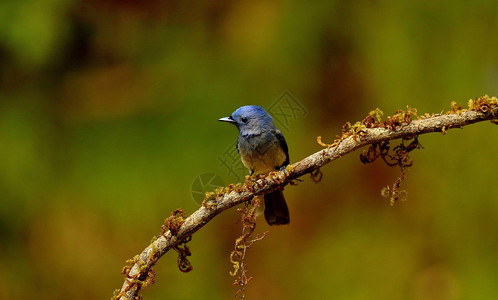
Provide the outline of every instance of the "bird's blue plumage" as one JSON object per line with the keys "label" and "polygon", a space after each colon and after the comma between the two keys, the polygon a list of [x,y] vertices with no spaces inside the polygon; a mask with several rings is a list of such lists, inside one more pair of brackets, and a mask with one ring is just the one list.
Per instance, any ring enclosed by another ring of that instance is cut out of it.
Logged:
{"label": "bird's blue plumage", "polygon": [[[251,174],[266,174],[286,166],[289,162],[288,148],[284,137],[280,131],[275,126],[272,118],[261,106],[251,105],[241,107],[234,111],[230,117],[219,119],[222,121],[233,123],[239,130],[239,136],[237,142],[237,149],[241,157],[243,163],[249,170]],[[285,200],[281,190],[276,191],[265,195],[265,216],[267,221],[270,225],[289,224],[289,214]]]}

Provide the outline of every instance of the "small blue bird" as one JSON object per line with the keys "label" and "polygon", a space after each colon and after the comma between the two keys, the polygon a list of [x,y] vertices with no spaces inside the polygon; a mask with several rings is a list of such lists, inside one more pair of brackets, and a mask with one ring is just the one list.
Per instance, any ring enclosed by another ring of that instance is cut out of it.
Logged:
{"label": "small blue bird", "polygon": [[[249,170],[251,175],[266,174],[272,171],[278,170],[288,165],[289,163],[288,147],[285,139],[280,130],[275,127],[272,118],[262,107],[255,105],[241,107],[234,111],[230,117],[225,117],[218,120],[234,124],[239,129],[239,135],[237,143],[237,149],[241,157],[242,162]],[[287,205],[281,190],[278,190],[264,195],[264,200],[265,206],[264,213],[266,221],[270,225],[279,225],[288,224],[290,219]]]}

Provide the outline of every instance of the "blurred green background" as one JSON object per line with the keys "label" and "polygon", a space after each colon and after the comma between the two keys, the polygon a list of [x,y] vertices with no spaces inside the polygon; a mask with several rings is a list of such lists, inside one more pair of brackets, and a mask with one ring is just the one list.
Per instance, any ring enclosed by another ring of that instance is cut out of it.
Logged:
{"label": "blurred green background", "polygon": [[[173,209],[181,207],[191,214],[198,206],[191,194],[193,180],[205,172],[217,173],[224,183],[236,182],[218,160],[235,142],[237,130],[216,120],[249,103],[271,108],[287,90],[306,112],[292,117],[284,131],[292,163],[320,149],[316,135],[331,143],[345,121],[358,121],[377,106],[387,114],[409,105],[423,112],[437,113],[449,108],[450,101],[462,102],[486,94],[498,96],[498,6],[495,0],[463,1],[275,1],[254,1],[22,0],[0,2],[0,299],[106,299],[124,282],[120,271],[125,261],[144,249]],[[364,166],[359,160],[359,152],[348,155],[323,168],[323,181],[316,186],[307,175],[302,183],[285,189],[291,213],[291,225],[270,228],[261,220],[256,231],[270,231],[265,239],[255,244],[248,252],[249,275],[254,277],[247,289],[248,299],[495,299],[498,294],[498,259],[497,126],[485,122],[446,133],[425,135],[419,139],[425,149],[413,152],[414,163],[403,186],[408,192],[408,201],[390,207],[379,191],[399,177],[399,170],[378,162]],[[234,208],[217,217],[194,236],[190,245],[194,270],[186,275],[178,271],[175,252],[168,253],[158,262],[156,283],[144,292],[145,299],[228,299],[235,295],[229,255],[242,227]]]}

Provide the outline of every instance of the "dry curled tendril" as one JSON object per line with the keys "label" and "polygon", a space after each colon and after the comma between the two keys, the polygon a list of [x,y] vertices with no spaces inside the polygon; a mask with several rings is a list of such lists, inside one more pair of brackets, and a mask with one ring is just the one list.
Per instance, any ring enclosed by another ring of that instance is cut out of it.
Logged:
{"label": "dry curled tendril", "polygon": [[[388,186],[382,189],[381,194],[384,198],[388,198],[392,206],[397,200],[406,200],[407,194],[405,190],[399,190],[400,185],[404,180],[406,176],[406,168],[407,168],[413,165],[413,160],[410,158],[409,153],[414,150],[423,148],[418,140],[418,136],[411,138],[402,138],[400,144],[396,146],[391,150],[390,141],[386,141],[379,143],[375,143],[370,146],[360,154],[360,161],[365,164],[370,163],[381,157],[384,162],[391,167],[395,166],[399,166],[401,170],[401,176],[394,182],[392,186]],[[409,141],[408,146],[404,143]]]}
{"label": "dry curled tendril", "polygon": [[311,179],[314,183],[318,184],[322,179],[323,178],[323,174],[320,169],[321,168],[318,168],[310,173]]}
{"label": "dry curled tendril", "polygon": [[[187,243],[191,241],[192,236],[188,236],[190,237],[185,238],[182,242],[172,248],[178,253],[177,265],[180,271],[186,273],[192,271],[193,268],[188,258],[191,254],[189,247],[188,248]],[[176,234],[183,223],[185,219],[185,212],[180,208],[171,213],[171,215],[165,221],[165,223],[162,227],[162,234],[165,234],[167,228],[169,229],[172,235]]]}
{"label": "dry curled tendril", "polygon": [[172,248],[178,253],[177,265],[178,264],[179,271],[186,273],[192,271],[193,267],[188,259],[188,257],[192,255],[191,254],[189,247],[188,248],[187,243],[191,241],[192,237],[193,236],[190,236],[185,239],[179,244]]}
{"label": "dry curled tendril", "polygon": [[230,255],[230,261],[233,266],[233,270],[229,272],[231,276],[239,275],[233,284],[238,287],[235,296],[239,298],[245,298],[245,287],[252,278],[247,276],[247,266],[245,263],[245,257],[247,249],[255,242],[261,240],[266,236],[267,232],[253,238],[252,236],[256,226],[256,213],[257,209],[260,205],[260,197],[256,196],[247,202],[244,208],[237,209],[242,213],[241,218],[243,227],[241,236],[236,239],[234,249]]}

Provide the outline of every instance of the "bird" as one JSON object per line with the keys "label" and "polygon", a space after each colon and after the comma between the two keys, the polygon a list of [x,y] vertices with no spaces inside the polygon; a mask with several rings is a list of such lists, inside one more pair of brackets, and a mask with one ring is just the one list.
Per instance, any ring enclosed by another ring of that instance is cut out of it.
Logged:
{"label": "bird", "polygon": [[[219,121],[231,123],[236,126],[239,132],[236,146],[237,150],[240,155],[242,162],[252,175],[268,174],[270,172],[283,169],[289,164],[288,146],[282,132],[274,125],[272,117],[261,107],[256,105],[243,106],[234,111],[229,117],[220,118]],[[288,207],[281,189],[269,193],[264,195],[264,215],[266,220],[269,225],[283,225],[290,223],[290,217]]]}

